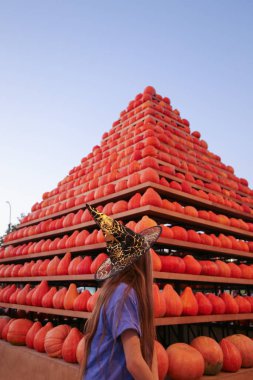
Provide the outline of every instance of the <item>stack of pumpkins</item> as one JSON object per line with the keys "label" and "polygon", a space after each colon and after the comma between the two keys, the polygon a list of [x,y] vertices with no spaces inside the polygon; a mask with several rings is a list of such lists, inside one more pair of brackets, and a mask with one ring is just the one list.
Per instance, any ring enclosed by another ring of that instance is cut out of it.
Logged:
{"label": "stack of pumpkins", "polygon": [[[208,375],[217,375],[221,370],[229,372],[236,372],[241,368],[249,368],[253,367],[253,341],[245,335],[237,334],[222,339],[220,343],[209,337],[201,336],[193,339],[190,344],[180,343],[171,344],[166,350],[159,341],[155,341],[155,347],[158,363],[159,380],[164,380],[167,375],[173,380],[199,380],[203,374]],[[84,354],[85,344],[85,336],[75,327],[72,328],[65,324],[59,325],[55,327],[49,322],[43,326],[39,321],[33,322],[27,319],[11,319],[8,317],[0,317],[0,339],[5,340],[14,345],[24,345],[39,352],[44,353],[53,358],[61,358],[67,362],[72,363],[81,363]]]}

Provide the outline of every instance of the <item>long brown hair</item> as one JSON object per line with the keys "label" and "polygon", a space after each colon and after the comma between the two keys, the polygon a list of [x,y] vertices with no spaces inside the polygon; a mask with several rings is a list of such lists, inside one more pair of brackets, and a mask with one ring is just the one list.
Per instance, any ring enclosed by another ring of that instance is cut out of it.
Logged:
{"label": "long brown hair", "polygon": [[130,290],[133,288],[136,292],[139,306],[139,312],[140,326],[142,334],[140,338],[141,349],[144,360],[145,360],[150,368],[152,367],[152,362],[154,346],[155,333],[153,307],[153,294],[152,285],[153,281],[152,270],[151,256],[149,252],[146,252],[128,268],[105,281],[100,291],[100,294],[95,307],[91,316],[87,321],[84,328],[85,338],[85,346],[84,359],[81,365],[80,372],[80,380],[85,372],[88,357],[90,350],[91,342],[96,332],[100,314],[101,307],[104,305],[103,313],[105,318],[107,305],[116,287],[122,282],[128,284],[122,298],[122,304]]}

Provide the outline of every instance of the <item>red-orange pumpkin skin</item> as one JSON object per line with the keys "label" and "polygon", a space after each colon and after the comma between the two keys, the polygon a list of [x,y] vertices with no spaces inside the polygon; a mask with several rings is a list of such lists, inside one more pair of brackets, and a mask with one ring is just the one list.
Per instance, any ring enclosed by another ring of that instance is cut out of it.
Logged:
{"label": "red-orange pumpkin skin", "polygon": [[219,373],[222,367],[223,363],[223,352],[219,344],[213,339],[209,337],[205,336],[200,336],[196,338],[191,342],[191,346],[198,350],[202,355],[204,359],[205,363],[205,372],[204,370],[205,375],[215,375]]}
{"label": "red-orange pumpkin skin", "polygon": [[13,321],[10,325],[7,335],[7,341],[15,345],[25,345],[26,343],[26,335],[31,327],[32,327],[33,323],[31,320],[20,318],[22,319],[17,319]]}
{"label": "red-orange pumpkin skin", "polygon": [[50,322],[49,322],[39,330],[36,334],[34,338],[33,345],[33,347],[36,351],[41,352],[45,352],[44,343],[47,332],[51,330],[53,327],[52,323]]}
{"label": "red-orange pumpkin skin", "polygon": [[154,347],[156,352],[157,358],[158,370],[158,374],[159,380],[164,380],[168,371],[169,363],[168,356],[166,351],[162,344],[156,340],[155,341]]}
{"label": "red-orange pumpkin skin", "polygon": [[38,321],[36,321],[29,330],[26,335],[26,343],[27,347],[32,348],[33,348],[33,344],[34,338],[36,334],[42,327],[41,323]]}
{"label": "red-orange pumpkin skin", "polygon": [[244,335],[240,334],[235,334],[230,336],[226,337],[226,339],[233,343],[238,349],[240,351],[242,359],[242,367],[244,368],[248,368],[253,367],[253,341],[248,337]]}
{"label": "red-orange pumpkin skin", "polygon": [[71,327],[65,324],[63,325],[59,325],[47,332],[45,339],[44,345],[46,353],[51,357],[55,357],[60,358],[62,357],[62,348],[64,341],[68,335],[71,329]]}
{"label": "red-orange pumpkin skin", "polygon": [[237,372],[241,367],[242,363],[242,359],[241,354],[238,348],[231,342],[227,339],[225,338],[221,340],[220,345],[222,349],[223,353],[223,365],[222,370],[228,372]]}
{"label": "red-orange pumpkin skin", "polygon": [[71,363],[76,363],[77,361],[76,352],[78,344],[82,337],[82,336],[81,332],[75,327],[71,329],[71,330],[67,337],[64,341],[62,348],[62,356],[65,361]]}
{"label": "red-orange pumpkin skin", "polygon": [[187,344],[183,343],[176,343],[169,346],[166,351],[168,355],[169,363],[168,375],[171,380],[196,380],[200,379],[204,372],[204,368],[205,368],[203,356],[194,348]]}

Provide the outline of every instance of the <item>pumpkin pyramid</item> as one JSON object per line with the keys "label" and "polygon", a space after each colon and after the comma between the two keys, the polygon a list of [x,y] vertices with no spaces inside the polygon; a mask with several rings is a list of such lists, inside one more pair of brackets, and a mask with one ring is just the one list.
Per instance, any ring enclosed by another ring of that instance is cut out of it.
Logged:
{"label": "pumpkin pyramid", "polygon": [[[189,122],[181,118],[179,112],[171,106],[169,98],[158,95],[153,87],[149,86],[132,101],[113,124],[111,129],[102,136],[101,144],[93,147],[92,152],[82,159],[54,189],[43,194],[41,201],[34,204],[29,214],[25,216],[15,230],[4,237],[4,242],[0,248],[0,308],[18,309],[40,313],[58,324],[61,317],[82,319],[88,317],[93,309],[99,294],[99,290],[92,296],[88,289],[79,294],[77,284],[90,285],[98,266],[107,258],[103,234],[97,228],[85,205],[89,203],[108,215],[120,220],[137,232],[157,224],[162,225],[162,234],[151,251],[153,260],[154,278],[159,280],[153,287],[154,295],[154,311],[157,326],[191,324],[209,321],[211,313],[214,321],[231,321],[241,319],[253,320],[253,297],[234,297],[231,310],[231,298],[223,293],[232,286],[253,286],[253,269],[251,263],[253,248],[253,193],[245,179],[236,176],[232,167],[222,163],[220,157],[209,151],[207,143],[201,137],[199,132],[191,132]],[[204,294],[215,282],[220,294]],[[203,293],[192,291],[196,283],[201,283]],[[170,284],[165,285],[160,280],[180,284],[175,290]],[[81,336],[75,330],[76,344]],[[192,286],[180,287],[182,282]],[[75,351],[70,360],[75,360]]]}
{"label": "pumpkin pyramid", "polygon": [[[200,132],[190,132],[189,122],[181,118],[178,111],[172,109],[169,98],[158,95],[153,87],[149,86],[131,102],[126,109],[120,113],[120,118],[114,122],[110,131],[102,136],[101,144],[93,147],[92,152],[82,159],[80,164],[72,169],[56,188],[43,194],[43,200],[34,204],[30,212],[21,222],[17,230],[5,236],[3,246],[0,251],[1,258],[45,252],[93,244],[104,240],[96,229],[92,235],[83,230],[83,225],[91,220],[89,213],[83,210],[87,202],[96,206],[108,214],[130,219],[147,212],[149,206],[158,207],[172,214],[166,219],[168,223],[180,223],[187,221],[192,225],[193,219],[198,230],[210,230],[220,225],[220,232],[231,232],[230,226],[237,236],[252,237],[253,225],[253,191],[249,189],[247,181],[236,176],[232,167],[222,163],[220,157],[209,151],[207,143],[200,139]],[[201,237],[201,240],[191,233],[186,236],[180,229],[175,229],[174,238],[178,240],[188,240],[208,245],[247,251],[252,249],[252,244],[244,240],[220,238],[221,246],[216,237]]]}

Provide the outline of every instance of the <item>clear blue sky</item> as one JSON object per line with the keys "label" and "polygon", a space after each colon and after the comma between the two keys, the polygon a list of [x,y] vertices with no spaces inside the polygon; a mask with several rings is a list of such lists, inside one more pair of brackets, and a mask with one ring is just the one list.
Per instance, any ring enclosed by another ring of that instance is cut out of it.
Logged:
{"label": "clear blue sky", "polygon": [[192,130],[199,130],[213,152],[220,155],[224,163],[233,166],[237,175],[248,179],[253,188],[252,126],[253,82],[253,26],[252,22],[253,2],[244,0],[181,0],[144,0],[57,1],[52,0],[34,1],[2,1],[0,3],[0,130],[0,235],[7,229],[9,210],[5,200],[10,201],[12,206],[12,223],[16,223],[21,212],[28,213],[35,201],[40,201],[43,193],[54,188],[80,160],[90,152],[93,146],[100,143],[102,134],[110,129],[113,122],[132,99],[148,85],[153,85],[159,94],[170,97],[174,107],[179,109],[182,116],[190,121]]}

